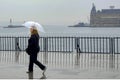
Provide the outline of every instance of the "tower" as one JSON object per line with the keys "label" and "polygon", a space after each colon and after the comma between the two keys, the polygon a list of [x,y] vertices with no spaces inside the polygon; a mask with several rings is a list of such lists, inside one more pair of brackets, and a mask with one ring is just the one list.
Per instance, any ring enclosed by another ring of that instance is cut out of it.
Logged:
{"label": "tower", "polygon": [[90,17],[90,26],[94,26],[94,23],[95,15],[97,12],[96,13],[96,8],[93,2],[92,7]]}
{"label": "tower", "polygon": [[96,8],[93,2],[92,7],[91,14],[95,14],[96,12]]}

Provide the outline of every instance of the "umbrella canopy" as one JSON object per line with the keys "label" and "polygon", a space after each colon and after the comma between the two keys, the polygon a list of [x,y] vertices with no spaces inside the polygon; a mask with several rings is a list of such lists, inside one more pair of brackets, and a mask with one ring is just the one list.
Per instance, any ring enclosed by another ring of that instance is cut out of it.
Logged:
{"label": "umbrella canopy", "polygon": [[28,21],[26,22],[22,25],[28,28],[32,28],[34,27],[39,31],[45,33],[44,28],[42,27],[43,26],[38,23],[33,21]]}

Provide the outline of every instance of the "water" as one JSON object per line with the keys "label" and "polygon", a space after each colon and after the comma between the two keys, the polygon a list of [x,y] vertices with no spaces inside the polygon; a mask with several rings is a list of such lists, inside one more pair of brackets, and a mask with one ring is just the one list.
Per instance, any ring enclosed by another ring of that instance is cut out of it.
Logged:
{"label": "water", "polygon": [[[41,36],[83,36],[88,37],[92,36],[103,37],[112,37],[110,36],[115,37],[119,37],[120,35],[120,28],[118,27],[114,28],[112,27],[106,28],[108,27],[103,28],[105,27],[100,28],[100,27],[95,28],[87,27],[75,27],[77,28],[73,27],[61,26],[44,26],[44,28],[46,32],[47,33],[40,33]],[[29,29],[23,27],[21,28],[6,28],[0,27],[0,35],[5,36],[27,36],[31,33],[29,33]]]}

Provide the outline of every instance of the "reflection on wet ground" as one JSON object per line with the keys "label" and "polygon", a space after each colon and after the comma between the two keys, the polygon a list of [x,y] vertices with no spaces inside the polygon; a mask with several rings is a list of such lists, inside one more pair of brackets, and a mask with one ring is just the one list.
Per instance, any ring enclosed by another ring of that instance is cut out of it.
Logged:
{"label": "reflection on wet ground", "polygon": [[[78,67],[80,69],[102,69],[106,70],[113,69],[119,69],[120,65],[119,62],[120,64],[120,55],[118,54],[94,54],[96,53],[92,54],[84,53],[79,54],[73,53],[58,53],[52,52],[50,53],[40,52],[38,58],[38,60],[44,64],[48,65],[46,66],[61,68],[74,68]],[[29,63],[29,56],[24,52],[7,51],[0,51],[0,63],[6,63],[11,64],[11,63],[15,64],[13,63],[21,64],[25,64],[25,65]]]}
{"label": "reflection on wet ground", "polygon": [[35,65],[34,72],[32,73],[26,73],[27,68],[28,67],[20,64],[17,65],[17,64],[10,65],[6,64],[2,65],[4,64],[0,64],[3,66],[0,66],[0,79],[120,79],[120,71],[114,70],[105,71],[103,70],[89,70],[87,69],[81,70],[77,68],[76,69],[66,68],[68,69],[62,68],[58,68],[60,69],[56,68],[48,67],[47,71],[46,71],[45,75],[43,75],[41,70],[37,67]]}
{"label": "reflection on wet ground", "polygon": [[[34,79],[34,72],[30,72],[32,73],[27,73],[28,75],[28,79]],[[39,78],[42,79],[47,79],[46,75],[45,74],[41,74],[43,75]]]}
{"label": "reflection on wet ground", "polygon": [[33,74],[33,72],[29,73],[27,73],[28,75],[29,80],[30,79],[34,79]]}
{"label": "reflection on wet ground", "polygon": [[[38,58],[38,60],[44,64],[48,67],[47,71],[45,75],[43,75],[41,70],[35,65],[35,70],[34,72],[29,74],[25,73],[26,69],[27,71],[29,60],[29,56],[24,52],[6,51],[0,51],[0,72],[0,78],[15,78],[22,79],[20,78],[27,79],[25,78],[32,79],[54,79],[58,78],[59,79],[63,78],[67,79],[85,78],[120,78],[118,75],[119,75],[120,61],[119,62],[120,55],[118,54],[92,54],[82,53],[78,55],[79,54],[73,53],[55,53],[51,52],[51,53],[40,52]],[[13,72],[9,75],[8,75],[9,73],[7,72]],[[87,76],[87,77],[84,76],[88,75]],[[98,72],[99,71],[101,72]],[[7,75],[9,76],[6,76]]]}

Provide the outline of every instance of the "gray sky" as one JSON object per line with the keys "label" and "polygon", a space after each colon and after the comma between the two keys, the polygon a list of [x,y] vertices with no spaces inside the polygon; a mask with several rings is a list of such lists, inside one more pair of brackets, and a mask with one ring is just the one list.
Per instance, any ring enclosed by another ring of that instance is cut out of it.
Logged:
{"label": "gray sky", "polygon": [[103,9],[109,8],[109,6],[114,5],[116,9],[117,8],[120,8],[120,0],[0,0],[0,25],[3,22],[9,22],[9,19],[12,18],[13,20],[13,22],[19,22],[28,21],[30,20],[40,22],[41,24],[48,25],[54,25],[52,24],[59,25],[70,25],[75,24],[81,21],[87,22],[89,21],[90,11],[92,7],[92,3],[94,3],[96,6],[97,10],[101,9],[105,8]]}

